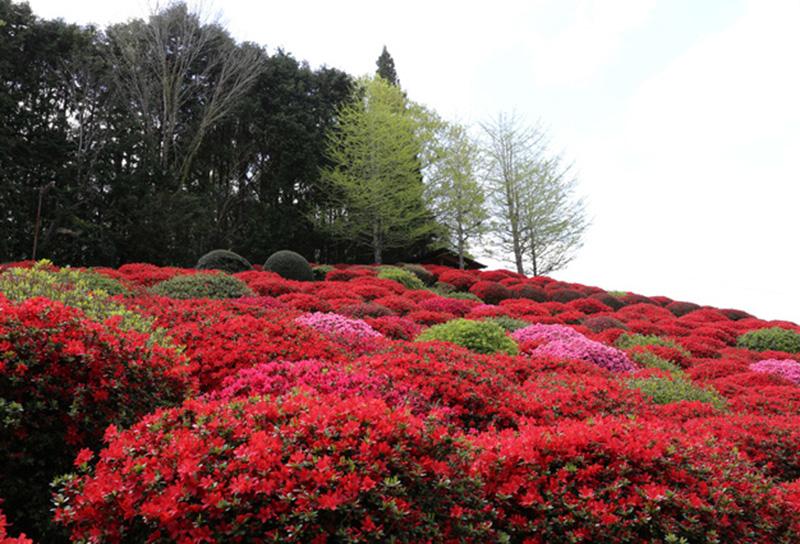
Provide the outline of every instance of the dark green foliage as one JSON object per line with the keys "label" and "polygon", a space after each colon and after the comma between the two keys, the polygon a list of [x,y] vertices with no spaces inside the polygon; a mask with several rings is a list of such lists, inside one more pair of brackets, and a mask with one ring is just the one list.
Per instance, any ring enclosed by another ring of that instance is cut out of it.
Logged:
{"label": "dark green foliage", "polygon": [[377,69],[375,73],[393,85],[399,86],[399,79],[398,79],[394,62],[385,45],[380,55],[376,62]]}
{"label": "dark green foliage", "polygon": [[204,273],[199,273],[172,277],[174,278],[156,284],[151,290],[154,294],[177,299],[185,299],[204,298],[217,299],[236,298],[253,295],[253,293],[245,283],[237,278],[221,273],[216,274]]}
{"label": "dark green foliage", "polygon": [[[206,129],[195,153],[189,152],[200,121],[197,113],[206,106],[205,95],[191,96],[182,107],[168,153],[154,127],[162,124],[144,113],[143,105],[125,94],[114,36],[143,32],[148,21],[134,20],[111,27],[106,31],[35,18],[27,4],[0,0],[0,123],[0,208],[3,212],[3,226],[0,230],[0,256],[8,261],[30,258],[39,187],[55,182],[44,195],[38,256],[76,265],[115,265],[132,262],[191,266],[208,247],[233,247],[261,262],[276,248],[288,246],[309,255],[317,251],[328,261],[351,261],[360,249],[333,242],[308,221],[308,213],[328,197],[317,182],[324,159],[325,133],[335,123],[335,110],[351,96],[352,80],[345,72],[329,68],[313,69],[280,50],[271,54],[252,44],[237,44],[222,27],[205,24],[178,2],[161,11],[152,20],[169,16],[211,32],[208,50],[198,57],[188,77],[207,78],[205,60],[219,48],[233,46],[239,53],[257,49],[256,81],[223,116]],[[186,164],[176,164],[175,154],[187,154]]]}
{"label": "dark green foliage", "polygon": [[794,331],[777,327],[768,328],[750,331],[740,336],[737,341],[737,346],[756,351],[767,351],[771,350],[792,353],[800,353],[800,334]]}
{"label": "dark green foliage", "polygon": [[464,319],[455,319],[426,329],[415,340],[420,342],[429,341],[441,341],[454,343],[478,353],[487,354],[502,353],[514,355],[518,353],[518,347],[515,341],[507,335],[505,330],[499,324],[489,321],[476,321]]}
{"label": "dark green foliage", "polygon": [[200,257],[195,268],[203,270],[220,270],[231,274],[251,270],[253,266],[245,258],[232,251],[219,249],[213,250]]}
{"label": "dark green foliage", "polygon": [[307,260],[301,255],[293,251],[287,250],[281,250],[272,254],[266,261],[264,265],[264,270],[275,272],[284,278],[299,281],[313,281],[314,277],[311,267]]}

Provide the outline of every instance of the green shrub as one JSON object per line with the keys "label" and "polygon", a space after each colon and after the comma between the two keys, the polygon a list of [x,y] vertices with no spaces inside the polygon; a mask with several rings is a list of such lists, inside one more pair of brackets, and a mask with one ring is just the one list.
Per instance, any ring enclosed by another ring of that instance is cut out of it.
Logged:
{"label": "green shrub", "polygon": [[[685,350],[675,342],[669,339],[663,338],[656,335],[646,335],[635,333],[625,333],[618,337],[615,343],[618,348],[627,350],[639,346],[663,346],[680,350],[685,353]],[[686,353],[687,357],[689,355],[687,351]]]}
{"label": "green shrub", "polygon": [[264,265],[264,270],[275,272],[285,279],[300,281],[314,281],[313,272],[309,263],[303,256],[295,252],[288,250],[281,250],[272,254],[267,260]]}
{"label": "green shrub", "polygon": [[740,336],[737,341],[737,346],[756,351],[768,351],[772,350],[790,353],[796,353],[800,352],[800,334],[794,331],[777,327],[768,328],[750,331]]}
{"label": "green shrub", "polygon": [[473,294],[468,292],[448,292],[446,293],[440,293],[441,296],[448,298],[456,299],[461,300],[469,300],[478,302],[482,303],[483,302],[480,298]]}
{"label": "green shrub", "polygon": [[682,374],[682,370],[678,365],[651,352],[647,351],[633,351],[628,353],[629,357],[641,366],[645,368],[650,368],[663,370],[675,374]]}
{"label": "green shrub", "polygon": [[113,317],[120,319],[120,329],[152,333],[152,319],[146,318],[127,308],[120,300],[112,298],[112,294],[123,294],[128,292],[118,281],[93,271],[65,268],[55,271],[49,261],[42,260],[30,268],[10,268],[0,274],[0,291],[11,301],[18,302],[35,297],[44,297],[81,310],[91,320],[101,322]]}
{"label": "green shrub", "polygon": [[312,268],[312,274],[315,281],[324,281],[327,275],[330,271],[334,269],[334,267],[327,265],[319,265]]}
{"label": "green shrub", "polygon": [[683,377],[676,375],[669,378],[664,377],[634,378],[628,381],[629,386],[639,390],[656,404],[667,404],[682,401],[697,401],[709,403],[719,409],[724,409],[726,405],[725,400],[714,390],[702,388]]}
{"label": "green shrub", "polygon": [[421,265],[415,264],[403,264],[402,269],[412,273],[418,277],[426,286],[430,287],[436,283],[436,275],[429,271]]}
{"label": "green shrub", "polygon": [[177,276],[157,284],[150,290],[155,294],[176,299],[186,299],[203,298],[216,299],[235,298],[254,295],[245,283],[237,278],[222,273],[216,274],[199,273],[195,274]]}
{"label": "green shrub", "polygon": [[529,322],[503,315],[492,317],[483,320],[495,323],[503,328],[506,332],[513,332],[522,328],[529,326]]}
{"label": "green shrub", "polygon": [[442,341],[454,343],[478,353],[486,354],[503,353],[514,355],[518,353],[518,347],[515,341],[507,335],[504,329],[498,324],[487,321],[476,321],[464,319],[457,319],[430,327],[417,336],[416,341]]}
{"label": "green shrub", "polygon": [[381,279],[386,279],[398,282],[408,289],[415,290],[420,290],[425,289],[425,284],[413,273],[403,269],[395,267],[381,267],[377,277]]}
{"label": "green shrub", "polygon": [[210,251],[201,257],[194,268],[204,270],[218,270],[232,274],[247,271],[252,269],[251,263],[241,256],[234,252],[227,250],[218,249]]}

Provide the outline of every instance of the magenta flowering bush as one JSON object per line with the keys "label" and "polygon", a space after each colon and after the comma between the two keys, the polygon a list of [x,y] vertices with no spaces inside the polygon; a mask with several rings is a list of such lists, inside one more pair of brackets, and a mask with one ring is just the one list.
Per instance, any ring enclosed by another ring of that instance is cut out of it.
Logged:
{"label": "magenta flowering bush", "polygon": [[516,331],[511,336],[519,343],[530,342],[534,341],[543,342],[581,340],[586,338],[574,329],[568,326],[553,324],[534,324]]}
{"label": "magenta flowering bush", "polygon": [[770,374],[779,376],[796,384],[800,385],[800,362],[790,359],[781,360],[775,359],[766,359],[750,364],[748,368],[752,371]]}
{"label": "magenta flowering bush", "polygon": [[335,363],[318,359],[308,359],[299,361],[278,361],[260,364],[250,368],[243,369],[223,382],[222,387],[209,395],[210,399],[230,400],[239,397],[263,396],[267,395],[275,397],[286,394],[297,388],[320,394],[336,394],[344,398],[358,396],[372,398],[381,398],[395,406],[404,402],[403,387],[393,387],[386,376],[372,374],[362,371],[347,371]]}
{"label": "magenta flowering bush", "polygon": [[570,327],[552,324],[535,324],[513,332],[511,336],[518,342],[522,344],[527,343],[535,345],[528,353],[534,355],[543,355],[560,359],[574,359],[589,362],[612,372],[630,372],[637,368],[623,351],[590,339]]}
{"label": "magenta flowering bush", "polygon": [[363,320],[349,318],[334,313],[312,312],[294,319],[297,324],[309,327],[323,334],[332,340],[353,347],[366,347],[372,341],[382,339],[383,335],[374,329]]}

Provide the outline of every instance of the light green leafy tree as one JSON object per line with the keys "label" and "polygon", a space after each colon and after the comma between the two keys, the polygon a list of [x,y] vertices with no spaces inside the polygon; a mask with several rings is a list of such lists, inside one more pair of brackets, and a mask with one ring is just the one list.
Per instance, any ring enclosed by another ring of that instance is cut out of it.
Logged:
{"label": "light green leafy tree", "polygon": [[390,249],[406,248],[436,232],[437,227],[424,201],[424,185],[419,174],[428,168],[430,154],[427,149],[435,117],[423,107],[408,100],[399,88],[378,76],[359,80],[354,100],[338,110],[338,127],[328,133],[327,156],[333,166],[322,170],[322,181],[328,193],[328,208],[314,213],[314,221],[337,238],[370,247],[375,263],[381,264],[385,252]]}
{"label": "light green leafy tree", "polygon": [[478,180],[477,167],[480,163],[481,149],[470,137],[465,127],[451,123],[441,123],[441,128],[438,132],[436,156],[428,175],[427,200],[432,207],[437,222],[444,228],[448,241],[459,255],[459,268],[464,269],[464,258],[471,245],[480,239],[489,227],[485,193]]}

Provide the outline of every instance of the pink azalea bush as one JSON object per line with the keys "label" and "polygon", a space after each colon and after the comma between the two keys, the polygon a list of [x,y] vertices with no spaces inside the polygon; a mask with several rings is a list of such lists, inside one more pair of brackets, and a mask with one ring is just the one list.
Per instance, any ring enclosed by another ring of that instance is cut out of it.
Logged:
{"label": "pink azalea bush", "polygon": [[296,324],[309,327],[321,333],[335,341],[353,347],[364,348],[368,346],[370,342],[382,339],[383,335],[374,329],[367,323],[360,319],[349,318],[333,313],[313,312],[301,316],[295,319]]}
{"label": "pink azalea bush", "polygon": [[779,376],[796,384],[800,385],[800,362],[790,359],[781,360],[775,359],[766,359],[750,364],[748,368],[752,371],[765,373]]}
{"label": "pink azalea bush", "polygon": [[629,372],[635,370],[635,366],[623,351],[596,341],[591,340],[570,327],[559,325],[535,324],[513,332],[512,337],[520,343],[538,343],[533,349],[528,351],[531,355],[544,355],[561,359],[575,359],[592,363],[600,367],[613,372]]}

